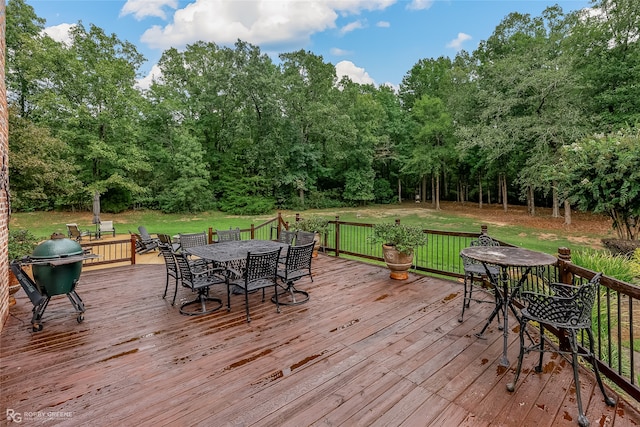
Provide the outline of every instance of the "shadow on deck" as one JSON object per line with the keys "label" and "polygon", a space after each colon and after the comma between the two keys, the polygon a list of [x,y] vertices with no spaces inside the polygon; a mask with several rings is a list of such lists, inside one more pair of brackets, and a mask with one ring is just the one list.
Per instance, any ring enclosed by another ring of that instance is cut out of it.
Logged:
{"label": "shadow on deck", "polygon": [[[492,307],[488,304],[473,304],[459,324],[462,284],[416,275],[403,282],[392,281],[386,268],[322,255],[313,261],[314,281],[302,280],[298,287],[310,291],[311,301],[300,306],[284,307],[279,315],[270,300],[262,304],[258,293],[251,297],[252,324],[245,321],[243,296],[233,296],[231,313],[223,309],[204,317],[185,317],[163,297],[165,274],[164,265],[139,265],[84,271],[77,289],[87,308],[84,323],[78,324],[71,305],[64,296],[54,297],[44,316],[44,331],[31,333],[31,303],[21,290],[0,337],[1,381],[0,411],[20,415],[25,426],[43,423],[69,425],[246,425],[272,426],[341,425],[426,426],[543,426],[576,425],[577,411],[570,363],[559,355],[547,356],[543,374],[535,374],[536,355],[526,357],[521,381],[513,394],[506,391],[506,384],[512,377],[514,368],[499,367],[503,334],[492,323],[483,341],[472,335],[482,327]],[[583,402],[592,425],[623,426],[640,425],[640,415],[621,398],[614,409],[606,406],[590,372],[582,372]],[[517,333],[510,333],[509,358],[514,366],[518,352]],[[179,287],[177,299],[192,299],[189,289]],[[226,299],[226,291],[222,286],[211,291]]]}

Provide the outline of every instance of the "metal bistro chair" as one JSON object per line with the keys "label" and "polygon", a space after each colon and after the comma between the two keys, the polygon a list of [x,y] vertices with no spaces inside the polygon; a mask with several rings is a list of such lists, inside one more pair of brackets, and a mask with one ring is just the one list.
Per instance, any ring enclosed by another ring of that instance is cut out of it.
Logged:
{"label": "metal bistro chair", "polygon": [[231,274],[227,274],[227,310],[230,311],[231,291],[232,286],[236,286],[240,288],[244,291],[247,322],[251,322],[249,306],[249,293],[262,288],[262,302],[265,302],[265,288],[273,286],[275,297],[275,301],[278,313],[280,313],[280,308],[277,293],[277,277],[278,261],[280,256],[281,248],[277,250],[259,253],[247,253],[246,268],[240,279],[231,280]]}
{"label": "metal bistro chair", "polygon": [[[548,294],[526,291],[520,292],[525,305],[521,312],[519,337],[520,341],[520,350],[516,372],[513,382],[507,384],[508,391],[513,392],[521,371],[524,354],[534,350],[540,353],[538,364],[535,368],[536,372],[542,372],[543,352],[556,352],[562,354],[571,354],[578,410],[578,424],[583,427],[588,426],[589,422],[583,410],[581,398],[578,370],[578,354],[588,359],[594,369],[597,382],[607,405],[615,406],[615,400],[608,396],[604,389],[594,352],[594,339],[591,327],[591,322],[592,311],[595,299],[598,294],[599,284],[602,273],[598,273],[589,282],[579,286],[568,285],[560,283],[550,283]],[[567,332],[570,347],[570,351],[558,349],[549,342],[549,346],[545,349],[545,326],[553,327]],[[529,346],[525,346],[524,336],[528,321],[538,322],[539,326],[540,336],[538,343],[533,343]],[[589,343],[589,349],[578,349],[577,334],[580,330],[586,331]]]}
{"label": "metal bistro chair", "polygon": [[200,233],[188,233],[184,234],[180,233],[179,236],[180,241],[180,245],[182,249],[187,249],[193,247],[200,246],[204,246],[208,244],[208,237],[205,231]]}
{"label": "metal bistro chair", "polygon": [[309,243],[310,242],[314,242],[315,240],[315,233],[300,230],[296,232],[296,236],[295,243],[298,246],[303,246]]}
{"label": "metal bistro chair", "polygon": [[[189,286],[193,292],[197,292],[198,296],[194,300],[183,303],[180,307],[180,314],[192,316],[209,314],[221,308],[223,304],[221,298],[209,297],[209,288],[214,285],[226,283],[225,268],[210,268],[194,269],[184,253],[173,253],[178,266],[182,283]],[[207,307],[207,302],[216,302],[214,307]],[[199,307],[199,310],[188,310],[192,306]]]}
{"label": "metal bistro chair", "polygon": [[167,276],[163,298],[164,299],[167,295],[170,277],[174,278],[175,282],[174,296],[173,297],[172,305],[175,305],[176,296],[177,296],[178,283],[180,280],[180,272],[177,263],[175,259],[174,252],[169,244],[161,243],[159,247],[161,255],[164,257]]}
{"label": "metal bistro chair", "polygon": [[278,237],[277,241],[283,243],[290,245],[292,245],[294,241],[296,236],[296,232],[283,229],[282,229],[279,236]]}
{"label": "metal bistro chair", "polygon": [[277,299],[281,305],[292,305],[301,304],[309,300],[309,293],[295,288],[294,283],[304,277],[308,277],[313,281],[311,270],[312,256],[314,243],[312,242],[302,246],[293,246],[289,247],[285,258],[284,268],[278,270],[278,277],[284,285],[284,291],[272,297],[273,303]]}
{"label": "metal bistro chair", "polygon": [[[495,303],[495,290],[491,290],[494,294],[494,301],[489,301],[485,299],[473,298],[473,288],[477,286],[474,279],[477,277],[482,281],[480,286],[482,291],[490,291],[486,287],[486,281],[482,279],[487,275],[487,269],[496,278],[500,271],[498,266],[488,265],[486,270],[482,263],[462,255],[460,255],[463,262],[464,272],[464,295],[461,315],[457,321],[463,322],[464,318],[465,309],[469,307],[471,301],[482,303]],[[487,246],[485,247],[498,246],[501,244],[485,234],[481,234],[478,238],[470,242],[470,247]]]}
{"label": "metal bistro chair", "polygon": [[241,233],[239,228],[234,229],[236,230],[230,228],[229,230],[216,230],[217,240],[218,242],[231,241],[237,241],[241,240]]}

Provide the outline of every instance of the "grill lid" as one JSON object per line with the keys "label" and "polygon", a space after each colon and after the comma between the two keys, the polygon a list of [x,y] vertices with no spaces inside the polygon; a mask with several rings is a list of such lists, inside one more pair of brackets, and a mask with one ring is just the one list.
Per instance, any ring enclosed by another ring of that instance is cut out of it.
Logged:
{"label": "grill lid", "polygon": [[47,240],[41,243],[33,250],[32,259],[41,259],[62,258],[77,255],[83,255],[83,249],[79,243],[64,237],[64,235],[59,233],[54,233],[49,240]]}

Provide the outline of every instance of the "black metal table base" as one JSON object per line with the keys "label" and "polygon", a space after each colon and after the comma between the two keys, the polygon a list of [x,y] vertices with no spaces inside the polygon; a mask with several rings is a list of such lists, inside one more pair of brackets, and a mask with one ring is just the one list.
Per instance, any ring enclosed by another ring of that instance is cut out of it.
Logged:
{"label": "black metal table base", "polygon": [[[197,298],[191,301],[186,302],[181,305],[179,310],[181,314],[191,316],[204,315],[212,313],[220,309],[223,304],[221,299],[219,298],[210,297],[204,294],[199,294]],[[198,310],[190,311],[185,308],[192,306],[198,306],[201,308]],[[213,308],[206,306],[210,302],[216,303]]]}
{"label": "black metal table base", "polygon": [[[278,293],[278,303],[281,305],[298,305],[306,302],[309,300],[309,296],[308,292],[296,289],[291,283],[284,291]],[[276,300],[275,294],[271,299],[274,304]]]}

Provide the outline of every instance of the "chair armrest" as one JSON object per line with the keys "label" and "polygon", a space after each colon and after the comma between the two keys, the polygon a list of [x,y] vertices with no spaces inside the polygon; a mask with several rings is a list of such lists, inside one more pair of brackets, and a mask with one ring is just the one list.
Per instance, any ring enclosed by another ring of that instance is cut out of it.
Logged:
{"label": "chair armrest", "polygon": [[573,297],[579,288],[579,287],[572,285],[565,284],[561,283],[554,282],[549,284],[552,291],[558,296],[567,297]]}

